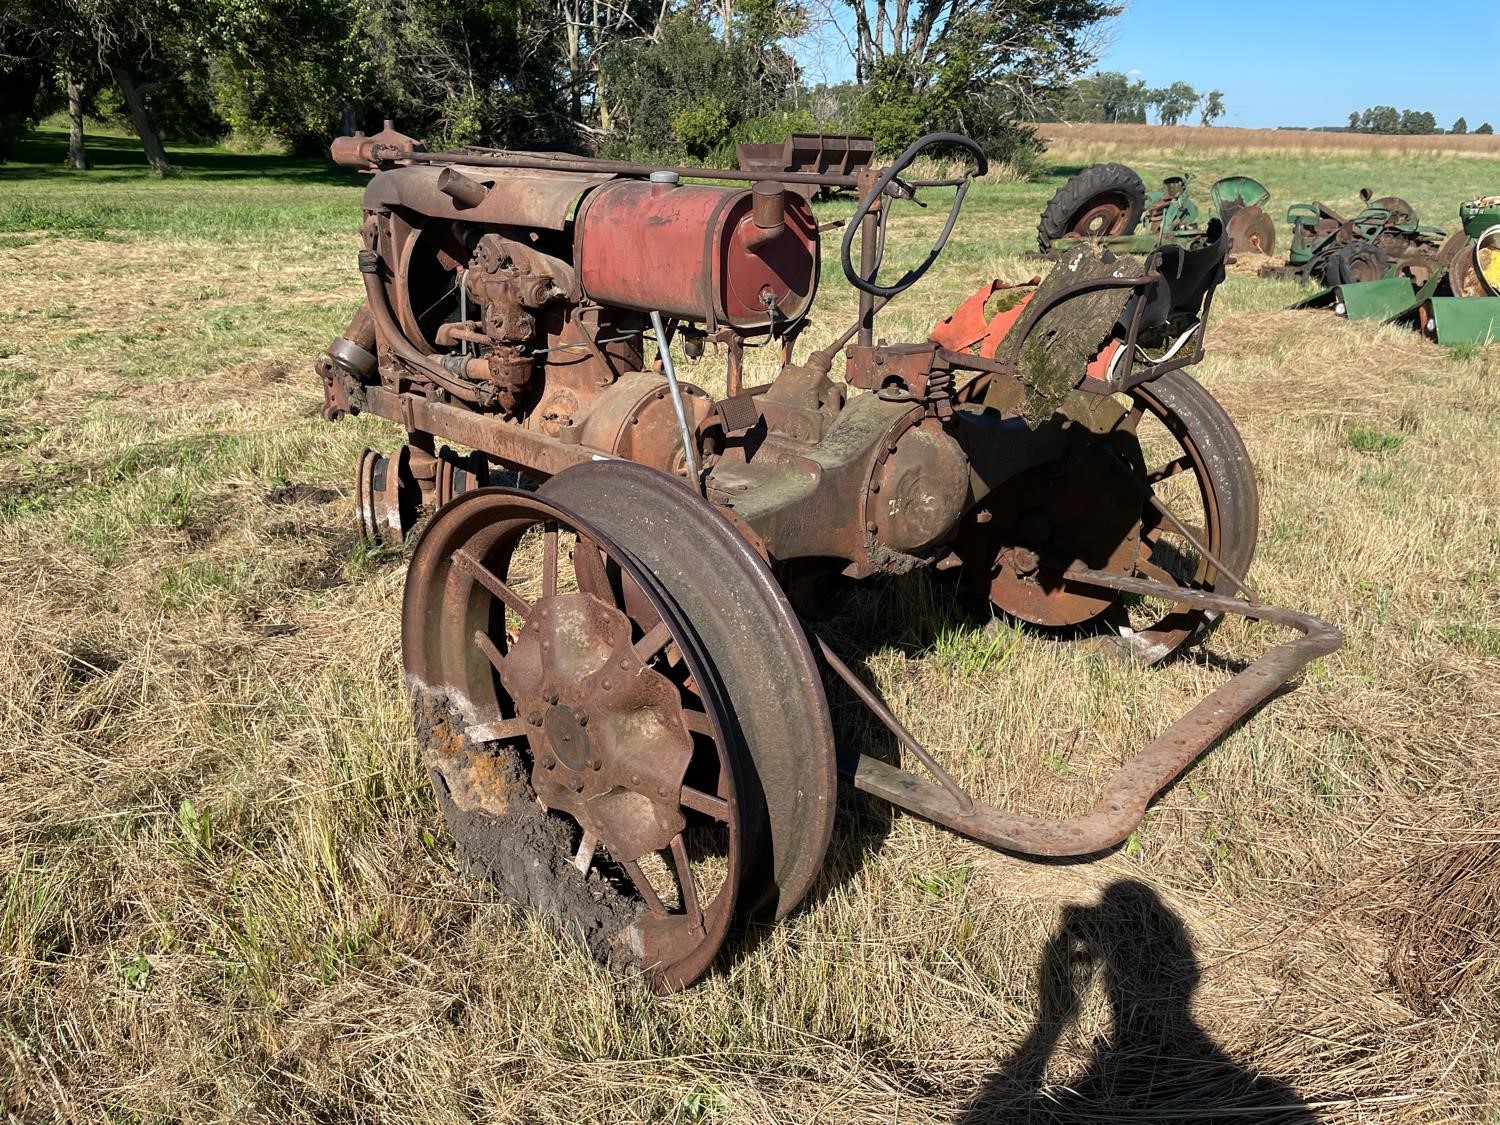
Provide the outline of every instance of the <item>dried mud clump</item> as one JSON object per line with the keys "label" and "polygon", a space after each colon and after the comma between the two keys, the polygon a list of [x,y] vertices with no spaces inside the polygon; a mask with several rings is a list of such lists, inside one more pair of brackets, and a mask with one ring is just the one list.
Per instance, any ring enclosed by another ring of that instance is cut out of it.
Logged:
{"label": "dried mud clump", "polygon": [[536,910],[561,932],[582,940],[596,960],[626,968],[641,968],[635,949],[635,925],[640,904],[622,894],[597,867],[585,878],[572,863],[579,831],[570,820],[548,813],[538,801],[528,779],[528,762],[514,743],[469,741],[462,718],[443,694],[419,687],[412,692],[415,732],[440,807],[467,873],[491,882],[501,896],[519,908]]}

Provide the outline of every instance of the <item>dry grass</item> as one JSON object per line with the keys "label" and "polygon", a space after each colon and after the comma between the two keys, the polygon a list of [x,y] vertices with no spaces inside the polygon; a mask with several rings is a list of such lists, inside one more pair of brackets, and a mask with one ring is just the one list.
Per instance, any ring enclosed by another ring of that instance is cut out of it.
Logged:
{"label": "dry grass", "polygon": [[1042,124],[1037,131],[1054,154],[1082,147],[1118,147],[1230,156],[1251,153],[1266,153],[1294,156],[1320,154],[1353,154],[1372,157],[1392,155],[1438,154],[1490,157],[1500,156],[1500,135],[1379,135],[1288,130],[1130,124]]}
{"label": "dry grass", "polygon": [[[1128,848],[1089,864],[1037,864],[998,854],[847,794],[825,876],[808,906],[773,930],[739,941],[715,974],[687,994],[661,999],[607,973],[460,877],[412,745],[398,668],[401,562],[353,547],[345,481],[360,445],[398,440],[376,422],[321,423],[309,361],[357,300],[352,189],[348,231],[293,227],[273,241],[140,232],[105,242],[19,236],[0,246],[0,691],[0,1107],[16,1122],[922,1121],[1185,1120],[1455,1122],[1498,1121],[1493,833],[1500,765],[1500,350],[1454,355],[1398,330],[1282,311],[1293,289],[1236,277],[1225,286],[1201,376],[1242,424],[1263,488],[1262,544],[1253,575],[1267,598],[1323,614],[1345,627],[1349,644],[1227,740],[1160,801]],[[985,795],[1038,811],[1075,807],[1124,754],[1272,638],[1243,624],[1216,633],[1205,657],[1146,674],[1005,628],[996,639],[953,613],[945,586],[919,581],[869,587],[834,627],[847,637],[885,636],[868,663],[897,713]],[[983,278],[1020,275],[1035,188],[984,193],[929,280],[891,309],[890,338],[921,332]],[[813,341],[838,327],[851,306],[832,284]],[[926,245],[939,218],[924,212],[892,250]],[[1355,426],[1402,438],[1379,454],[1356,449]],[[869,726],[842,705],[835,716],[845,739],[871,739]]]}

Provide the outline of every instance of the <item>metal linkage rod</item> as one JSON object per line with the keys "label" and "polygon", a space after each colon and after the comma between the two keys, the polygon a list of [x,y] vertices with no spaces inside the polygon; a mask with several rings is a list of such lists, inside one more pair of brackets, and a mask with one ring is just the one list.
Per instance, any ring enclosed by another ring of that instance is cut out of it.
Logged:
{"label": "metal linkage rod", "polygon": [[670,348],[660,312],[652,310],[650,317],[656,336],[658,351],[669,386],[672,401],[684,447],[684,454],[690,477],[696,490],[704,494],[705,486],[701,476],[695,440],[688,421],[681,391],[670,352]]}

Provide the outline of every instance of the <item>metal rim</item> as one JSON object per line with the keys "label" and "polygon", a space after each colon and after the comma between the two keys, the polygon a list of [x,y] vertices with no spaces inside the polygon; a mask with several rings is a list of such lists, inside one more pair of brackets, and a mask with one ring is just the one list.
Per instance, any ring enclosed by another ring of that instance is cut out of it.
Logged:
{"label": "metal rim", "polygon": [[821,676],[804,628],[763,559],[718,511],[679,480],[637,463],[592,462],[569,469],[547,480],[538,494],[586,514],[592,524],[624,545],[660,580],[676,606],[692,621],[725,690],[727,703],[753,769],[746,768],[739,805],[747,823],[761,811],[769,832],[769,844],[750,857],[741,896],[746,915],[783,917],[806,895],[820,871],[832,832],[837,784],[834,734]]}
{"label": "metal rim", "polygon": [[[1241,577],[1250,568],[1258,532],[1258,497],[1249,455],[1232,421],[1208,392],[1183,372],[1173,372],[1129,392],[1131,426],[1136,433],[1147,415],[1155,420],[1177,452],[1164,459],[1162,450],[1142,444],[1143,459],[1134,468],[1150,492],[1143,505],[1139,551],[1133,567],[1136,575],[1206,591],[1225,591],[1233,587],[1190,543],[1183,531],[1150,501],[1155,497],[1196,539]],[[1162,601],[1143,600],[1134,605],[1119,599],[1102,617],[1133,656],[1153,664],[1193,641],[1201,640],[1219,615],[1179,605],[1165,607]],[[1172,487],[1180,476],[1191,482],[1188,487]]]}
{"label": "metal rim", "polygon": [[646,568],[604,534],[563,508],[527,493],[487,488],[466,494],[441,510],[421,535],[410,565],[403,608],[403,654],[425,758],[461,852],[512,897],[545,913],[562,929],[582,932],[596,957],[640,967],[659,991],[684,987],[706,971],[731,928],[747,855],[752,851],[738,803],[740,764],[713,670],[691,626]]}
{"label": "metal rim", "polygon": [[1130,199],[1123,193],[1110,191],[1087,200],[1069,219],[1066,230],[1069,237],[1095,238],[1115,236],[1128,233],[1127,227],[1132,208]]}
{"label": "metal rim", "polygon": [[[1225,578],[1190,544],[1190,535],[1238,575],[1249,567],[1258,527],[1258,500],[1248,453],[1228,416],[1207,391],[1182,372],[1170,372],[1129,392],[1117,425],[1058,462],[1029,471],[1029,482],[1014,481],[995,502],[975,512],[962,533],[959,548],[967,577],[984,589],[995,608],[1042,628],[1094,636],[1140,660],[1155,663],[1204,635],[1217,617],[1213,613],[1066,580],[1065,572],[1074,560],[1092,569],[1206,590],[1225,589]],[[1161,514],[1159,502],[1174,518]]]}

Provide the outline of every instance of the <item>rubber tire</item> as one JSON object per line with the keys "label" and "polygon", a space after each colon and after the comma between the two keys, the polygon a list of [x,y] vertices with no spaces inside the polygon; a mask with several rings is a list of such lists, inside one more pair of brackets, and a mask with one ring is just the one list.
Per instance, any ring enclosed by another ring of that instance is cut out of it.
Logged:
{"label": "rubber tire", "polygon": [[1324,274],[1325,283],[1328,287],[1357,283],[1358,279],[1354,275],[1354,261],[1360,257],[1366,257],[1378,264],[1381,278],[1388,274],[1392,264],[1388,256],[1377,245],[1361,240],[1356,240],[1339,247],[1328,260]]}
{"label": "rubber tire", "polygon": [[1125,234],[1134,233],[1144,212],[1147,191],[1144,183],[1136,172],[1127,166],[1117,163],[1106,163],[1092,166],[1074,175],[1053,195],[1042,212],[1037,230],[1039,247],[1042,253],[1048,253],[1054,240],[1068,236],[1070,221],[1083,210],[1090,201],[1102,195],[1119,193],[1125,196],[1129,206],[1125,230],[1116,233]]}

